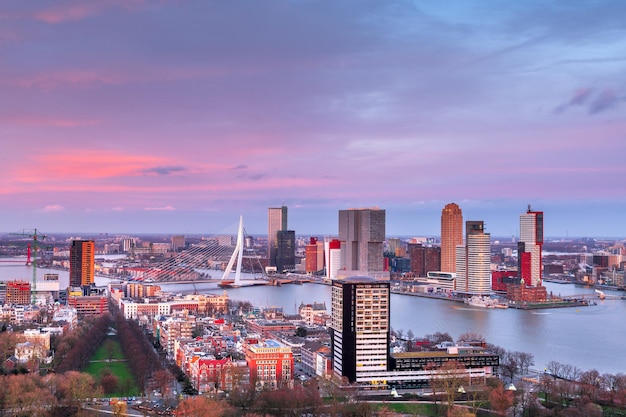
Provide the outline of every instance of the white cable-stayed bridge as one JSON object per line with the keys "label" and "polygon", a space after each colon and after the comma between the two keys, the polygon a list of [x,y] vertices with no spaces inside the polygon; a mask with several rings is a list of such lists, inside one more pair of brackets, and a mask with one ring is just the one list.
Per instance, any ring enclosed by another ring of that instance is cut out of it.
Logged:
{"label": "white cable-stayed bridge", "polygon": [[[266,278],[260,257],[253,248],[246,248],[244,244],[244,237],[243,218],[240,217],[236,234],[224,233],[206,238],[173,257],[166,260],[148,269],[139,280],[148,283],[188,283],[213,281],[225,286],[255,285],[254,280]],[[242,279],[242,272],[246,273],[247,279]]]}

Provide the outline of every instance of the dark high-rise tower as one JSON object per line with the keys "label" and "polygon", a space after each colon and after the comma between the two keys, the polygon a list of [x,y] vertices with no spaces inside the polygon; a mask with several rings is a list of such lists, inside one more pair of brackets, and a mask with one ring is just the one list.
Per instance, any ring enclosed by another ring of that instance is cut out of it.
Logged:
{"label": "dark high-rise tower", "polygon": [[88,286],[94,283],[95,269],[95,242],[91,240],[72,240],[70,248],[70,271],[69,284],[73,287],[79,287]]}
{"label": "dark high-rise tower", "polygon": [[296,247],[295,236],[295,231],[291,230],[282,230],[277,232],[277,239],[276,262],[277,271],[280,273],[287,271],[295,271],[295,251]]}
{"label": "dark high-rise tower", "polygon": [[276,262],[278,243],[278,231],[287,231],[287,206],[280,206],[282,207],[268,209],[268,266],[277,266]]}

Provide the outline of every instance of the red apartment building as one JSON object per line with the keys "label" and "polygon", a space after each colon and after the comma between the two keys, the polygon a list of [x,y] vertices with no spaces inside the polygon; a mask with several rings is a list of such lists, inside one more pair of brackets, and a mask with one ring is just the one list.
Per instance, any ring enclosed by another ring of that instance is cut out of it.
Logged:
{"label": "red apartment building", "polygon": [[6,291],[6,304],[21,305],[27,305],[31,303],[31,287],[29,281],[19,280],[15,280],[7,282]]}
{"label": "red apartment building", "polygon": [[435,247],[423,246],[420,244],[410,244],[408,246],[408,250],[410,259],[411,271],[416,277],[426,277],[428,272],[433,271],[439,271],[441,268],[441,247]]}
{"label": "red apartment building", "polygon": [[232,365],[230,358],[216,359],[212,356],[204,358],[199,356],[196,356],[191,359],[189,369],[189,379],[194,388],[201,394],[208,392],[213,392],[217,390],[224,390],[231,391],[232,385],[227,389],[226,369]]}
{"label": "red apartment building", "polygon": [[108,310],[108,302],[107,297],[97,296],[69,296],[67,302],[68,306],[76,308],[78,316],[95,315],[105,314]]}
{"label": "red apartment building", "polygon": [[306,257],[305,258],[306,262],[305,267],[306,272],[311,273],[317,272],[318,268],[318,253],[317,238],[311,236],[309,244],[306,245],[305,250]]}
{"label": "red apartment building", "polygon": [[547,300],[547,289],[543,286],[530,287],[522,284],[518,285],[511,284],[507,286],[507,297],[510,301],[514,301],[520,303],[532,303],[543,302]]}
{"label": "red apartment building", "polygon": [[282,333],[295,334],[296,327],[293,323],[279,320],[274,320],[257,319],[253,320],[249,320],[245,321],[245,325],[247,329],[250,333],[255,333],[260,335],[265,338],[271,337],[272,333],[278,332]]}
{"label": "red apartment building", "polygon": [[282,387],[290,387],[293,385],[294,365],[294,361],[292,349],[274,340],[267,340],[260,342],[246,344],[245,349],[245,353],[246,361],[250,370],[250,381],[254,383],[256,388],[260,389],[265,387],[271,389],[276,389]]}

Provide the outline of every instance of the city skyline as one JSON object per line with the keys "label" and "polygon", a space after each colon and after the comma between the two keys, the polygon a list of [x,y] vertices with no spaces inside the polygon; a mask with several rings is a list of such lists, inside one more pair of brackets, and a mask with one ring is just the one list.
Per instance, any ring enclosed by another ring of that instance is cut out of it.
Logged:
{"label": "city skyline", "polygon": [[626,4],[614,0],[486,5],[455,1],[440,6],[407,1],[318,3],[268,2],[173,2],[64,0],[60,2],[13,2],[0,5],[0,49],[3,55],[0,109],[0,232],[37,228],[47,233],[62,232],[156,233],[187,234],[218,233],[244,216],[248,234],[267,233],[267,207],[289,206],[290,228],[298,234],[335,235],[338,210],[378,206],[386,210],[388,236],[439,236],[441,210],[448,202],[458,203],[466,220],[483,220],[490,236],[519,236],[518,218],[528,203],[546,213],[545,237],[626,237],[626,198],[619,191],[624,172],[626,87],[623,82]]}

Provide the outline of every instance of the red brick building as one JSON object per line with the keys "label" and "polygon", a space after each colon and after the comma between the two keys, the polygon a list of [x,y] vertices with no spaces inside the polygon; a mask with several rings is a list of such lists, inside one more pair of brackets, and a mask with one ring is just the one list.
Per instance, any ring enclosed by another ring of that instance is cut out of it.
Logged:
{"label": "red brick building", "polygon": [[21,305],[27,305],[31,303],[31,287],[29,281],[19,280],[8,281],[6,288],[6,304]]}
{"label": "red brick building", "polygon": [[532,287],[521,284],[517,285],[511,284],[507,286],[507,296],[508,300],[513,301],[519,303],[534,303],[543,302],[547,300],[547,291],[545,287],[541,286]]}
{"label": "red brick building", "polygon": [[264,388],[275,389],[282,387],[290,387],[293,385],[294,365],[294,360],[291,348],[284,345],[274,340],[267,340],[255,343],[248,343],[245,347],[245,353],[246,361],[250,370],[250,381],[254,384],[255,388],[260,389]]}
{"label": "red brick building", "polygon": [[194,388],[201,394],[208,392],[213,392],[217,390],[225,390],[226,386],[226,375],[225,368],[232,366],[230,358],[218,359],[214,357],[203,358],[196,356],[191,359],[189,368],[189,379]]}
{"label": "red brick building", "polygon": [[285,321],[279,320],[274,320],[257,319],[253,320],[249,320],[245,321],[245,325],[249,333],[256,333],[260,335],[265,338],[271,337],[271,334],[276,332],[283,333],[291,334],[295,334],[296,327],[293,323]]}
{"label": "red brick building", "polygon": [[311,236],[309,244],[306,245],[305,250],[305,271],[309,273],[313,273],[318,271],[318,251],[317,238]]}
{"label": "red brick building", "polygon": [[492,290],[500,292],[506,292],[508,285],[520,285],[520,279],[518,276],[518,270],[497,270],[491,272],[492,280]]}
{"label": "red brick building", "polygon": [[410,243],[408,246],[408,250],[410,259],[411,271],[416,277],[426,277],[428,272],[433,271],[439,271],[441,267],[441,248],[439,247],[422,246],[421,244],[414,244]]}
{"label": "red brick building", "polygon": [[106,297],[98,296],[69,296],[67,302],[68,306],[76,308],[78,316],[93,315],[99,315],[108,312],[108,301]]}

